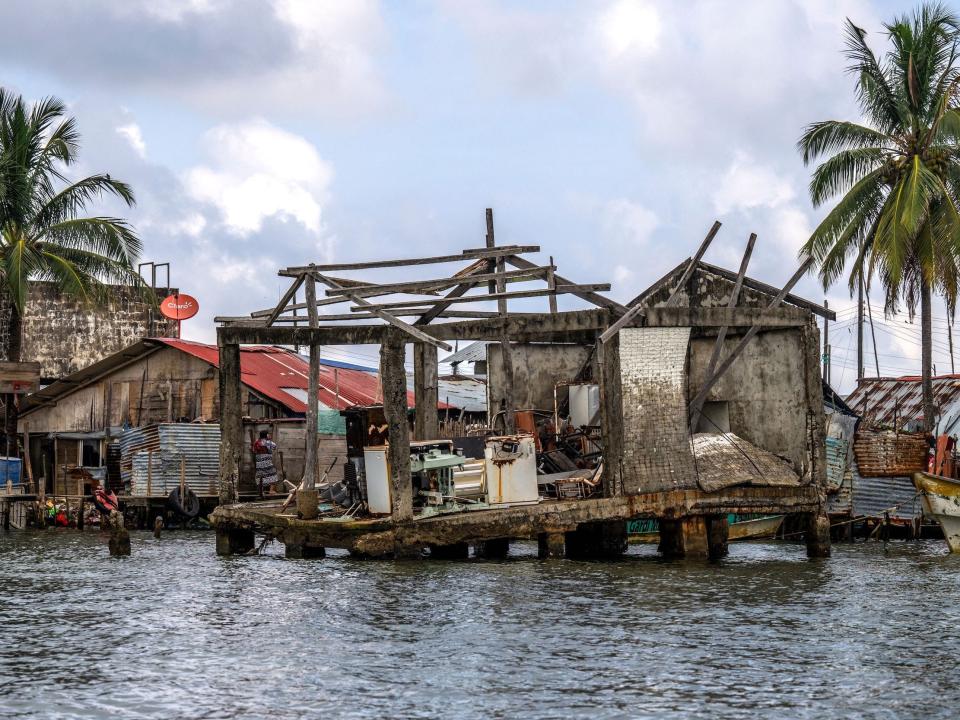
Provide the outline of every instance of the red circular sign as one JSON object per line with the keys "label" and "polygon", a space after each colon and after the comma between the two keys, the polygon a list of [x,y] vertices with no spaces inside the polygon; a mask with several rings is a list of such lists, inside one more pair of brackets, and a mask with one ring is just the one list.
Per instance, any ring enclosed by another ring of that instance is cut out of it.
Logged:
{"label": "red circular sign", "polygon": [[161,313],[166,317],[175,320],[181,321],[191,318],[197,314],[199,309],[198,301],[193,297],[187,294],[179,293],[167,297],[161,301],[160,308]]}

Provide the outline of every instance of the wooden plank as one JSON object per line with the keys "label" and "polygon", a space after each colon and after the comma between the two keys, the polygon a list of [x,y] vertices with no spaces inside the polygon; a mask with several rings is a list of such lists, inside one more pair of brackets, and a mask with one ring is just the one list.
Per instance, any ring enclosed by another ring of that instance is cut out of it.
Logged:
{"label": "wooden plank", "polygon": [[[549,263],[549,270],[546,279],[549,288],[556,288],[555,272],[556,268],[555,267],[553,256],[550,256]],[[552,315],[558,312],[556,294],[548,296],[549,309]]]}
{"label": "wooden plank", "polygon": [[[246,344],[306,345],[312,342],[329,345],[346,344],[377,344],[382,342],[390,328],[384,325],[351,325],[321,327],[315,330],[304,327],[256,327],[230,326],[217,328],[218,342]],[[511,313],[507,318],[510,335],[514,342],[542,341],[552,338],[563,338],[570,342],[580,342],[583,336],[592,335],[607,326],[610,317],[608,311],[596,309],[571,312],[560,312],[555,315],[547,313]],[[436,338],[447,340],[498,340],[501,327],[501,318],[465,320],[433,324],[429,328]]]}
{"label": "wooden plank", "polygon": [[[315,489],[318,472],[317,446],[318,428],[320,354],[322,346],[318,343],[310,343],[309,348],[309,366],[308,389],[305,435],[305,453],[304,474],[302,480],[302,490],[311,491]],[[319,325],[316,302],[316,280],[313,274],[306,274],[306,303],[308,308],[309,328],[316,329]]]}
{"label": "wooden plank", "polygon": [[[702,387],[693,400],[689,404],[690,408],[703,403],[714,385],[730,367],[735,360],[742,352],[750,341],[761,329],[761,325],[752,325],[738,344],[723,361],[712,376],[707,377]],[[787,294],[806,272],[814,261],[813,256],[807,256],[798,269],[769,305],[767,309],[775,309],[780,305]]]}
{"label": "wooden plank", "polygon": [[[449,351],[453,349],[450,345],[438,340],[424,332],[405,322],[363,299],[352,295],[347,297],[352,301],[358,304],[359,307],[368,309],[374,314],[391,325],[422,341],[435,345]],[[317,278],[329,286],[333,287],[337,287],[336,283],[320,273],[313,273]]]}
{"label": "wooden plank", "polygon": [[[364,297],[396,293],[405,293],[424,292],[432,290],[444,290],[460,283],[459,279],[453,278],[440,278],[378,285],[374,284],[357,286],[351,288],[327,289],[326,296],[343,295],[351,293]],[[529,270],[499,271],[474,275],[470,278],[477,283],[492,280],[519,280],[546,277],[551,268],[538,266]]]}
{"label": "wooden plank", "polygon": [[[313,307],[339,304],[345,302],[347,298],[339,297],[333,298],[326,298],[318,300]],[[282,317],[284,313],[296,310],[309,309],[307,302],[302,303],[287,305],[281,314]],[[250,314],[251,318],[271,317],[274,309],[264,309],[255,311]]]}
{"label": "wooden plank", "polygon": [[304,281],[304,275],[299,275],[289,287],[273,310],[267,318],[266,325],[272,325],[279,315],[284,311],[290,300],[294,298],[297,291]]}
{"label": "wooden plank", "polygon": [[675,288],[666,302],[666,307],[673,307],[678,303],[680,293],[684,288],[696,269],[698,264],[721,227],[721,223],[716,220],[699,247],[696,253],[690,260]]}
{"label": "wooden plank", "polygon": [[[706,250],[716,235],[721,225],[720,221],[715,221],[709,232],[702,242],[696,254],[690,260],[677,286],[667,301],[667,306],[670,307],[674,305],[679,292],[686,284]],[[602,334],[600,338],[600,342],[606,342],[630,322],[645,308],[639,303],[632,307]]]}
{"label": "wooden plank", "polygon": [[438,359],[436,346],[425,343],[415,343],[413,348],[414,370],[414,392],[416,405],[415,418],[415,439],[420,440],[431,440],[437,438],[439,433],[438,400]]}
{"label": "wooden plank", "polygon": [[[449,302],[442,302],[437,304],[431,309],[425,312],[415,323],[415,325],[424,325],[428,324],[447,311],[451,303]],[[445,297],[445,299],[460,298],[479,283],[470,281],[464,282],[452,289]],[[472,277],[487,267],[487,260],[478,260],[469,267],[456,275],[460,278]]]}
{"label": "wooden plank", "polygon": [[[519,291],[468,296],[453,298],[445,298],[435,302],[452,303],[460,303],[483,302],[504,299],[514,299],[546,296],[555,292],[560,293],[578,294],[585,291],[609,289],[609,284],[598,283],[590,285],[558,285],[556,290],[545,289],[541,290]],[[387,303],[350,306],[352,312],[362,312],[368,310],[416,307],[425,303],[436,301],[424,300],[412,300]]]}
{"label": "wooden plank", "polygon": [[288,267],[277,273],[282,276],[293,276],[310,271],[311,267],[317,271],[322,272],[341,270],[353,270],[408,266],[454,262],[461,261],[465,259],[483,258],[539,252],[540,246],[504,246],[494,249],[484,248],[463,250],[461,254],[418,258],[397,259],[352,263],[343,263],[309,266]]}
{"label": "wooden plank", "polygon": [[[728,309],[734,309],[738,302],[743,282],[757,237],[755,233],[751,233],[741,262],[733,290],[727,304]],[[709,378],[714,373],[721,354],[729,326],[724,324],[719,330],[705,375]],[[691,433],[695,432],[701,414],[703,401],[691,407],[690,422]]]}
{"label": "wooden plank", "polygon": [[[506,320],[508,312],[506,293],[506,285],[502,277],[495,277],[495,294],[499,296],[498,303],[498,311],[503,319],[500,342],[503,377],[503,394],[505,418],[505,430],[507,434],[513,434],[516,430],[515,414],[514,368],[509,335],[509,326]],[[495,234],[492,208],[486,208],[486,245],[490,248],[495,247]],[[505,269],[503,257],[498,257],[495,261],[496,274],[502,273]]]}
{"label": "wooden plank", "polygon": [[[619,303],[611,299],[591,291],[578,291],[570,293],[594,305],[614,311],[617,315],[621,315],[627,312],[627,308]],[[515,256],[507,256],[505,259],[507,264],[523,269],[536,266],[527,259]],[[554,282],[568,286],[574,285],[573,281],[554,273]]]}

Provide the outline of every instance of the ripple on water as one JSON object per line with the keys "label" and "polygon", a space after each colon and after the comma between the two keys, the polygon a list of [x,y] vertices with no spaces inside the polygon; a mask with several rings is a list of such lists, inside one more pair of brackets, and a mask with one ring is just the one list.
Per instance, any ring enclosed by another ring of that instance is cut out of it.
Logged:
{"label": "ripple on water", "polygon": [[635,548],[619,562],[537,561],[535,544],[517,542],[505,562],[361,562],[336,552],[323,561],[285,561],[276,545],[261,557],[217,559],[210,533],[169,533],[158,543],[147,533],[133,533],[133,556],[112,561],[99,534],[49,531],[0,537],[0,717],[263,718],[335,717],[590,718],[649,717],[952,717],[956,715],[960,561],[937,542],[876,544],[836,547],[830,561],[807,561],[800,545],[741,544],[721,563],[661,562],[650,547]]}

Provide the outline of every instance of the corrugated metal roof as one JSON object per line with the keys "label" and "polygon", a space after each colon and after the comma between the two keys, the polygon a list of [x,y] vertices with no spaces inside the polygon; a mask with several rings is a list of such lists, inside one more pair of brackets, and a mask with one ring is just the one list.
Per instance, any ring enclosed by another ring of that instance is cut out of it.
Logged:
{"label": "corrugated metal roof", "polygon": [[[864,378],[853,392],[846,399],[846,403],[870,425],[906,429],[923,420],[921,377],[916,376],[906,376],[898,378]],[[952,433],[960,429],[960,373],[933,377],[934,402],[939,408],[940,418],[937,429],[937,433]]]}
{"label": "corrugated metal roof", "polygon": [[[468,376],[445,377],[438,380],[438,398],[442,404],[469,412],[487,412],[487,386],[485,382],[474,377]],[[414,379],[412,374],[407,374],[407,389],[412,391],[414,387]]]}
{"label": "corrugated metal roof", "polygon": [[[259,395],[275,401],[294,413],[305,413],[308,384],[309,361],[289,350],[270,346],[241,346],[241,382]],[[67,395],[130,363],[146,357],[164,347],[171,347],[194,356],[215,367],[219,367],[219,355],[217,346],[177,339],[157,338],[143,340],[91,366],[60,380],[26,397],[21,416],[43,405],[56,402]],[[378,373],[357,369],[337,361],[320,360],[319,401],[325,408],[341,410],[357,405],[368,405],[382,402]],[[408,407],[414,407],[414,393],[408,392]],[[438,407],[445,410],[448,406],[441,402]]]}
{"label": "corrugated metal roof", "polygon": [[486,360],[486,341],[477,341],[440,360],[441,363],[448,364],[453,364],[463,362],[474,362]]}

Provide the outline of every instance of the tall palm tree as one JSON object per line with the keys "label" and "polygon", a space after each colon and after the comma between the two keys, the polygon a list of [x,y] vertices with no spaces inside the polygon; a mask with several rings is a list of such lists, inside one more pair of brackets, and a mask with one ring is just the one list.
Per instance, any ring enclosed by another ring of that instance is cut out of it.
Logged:
{"label": "tall palm tree", "polygon": [[856,96],[863,118],[861,123],[831,120],[809,124],[797,145],[805,163],[821,161],[812,174],[809,190],[813,206],[820,206],[836,196],[841,196],[802,249],[816,258],[825,289],[840,277],[848,260],[853,260],[849,280],[851,295],[861,280],[868,286],[876,273],[885,291],[887,312],[895,312],[902,301],[913,318],[919,300],[921,323],[921,365],[925,428],[932,430],[935,420],[931,375],[932,362],[931,293],[943,294],[951,311],[956,302],[960,259],[960,116],[956,106],[960,78],[957,51],[959,20],[940,4],[925,4],[913,13],[884,26],[891,47],[879,59],[866,42],[866,32],[847,19],[845,53],[850,61],[848,69],[856,78]]}
{"label": "tall palm tree", "polygon": [[[142,245],[133,228],[123,219],[84,215],[88,203],[110,195],[131,206],[135,203],[131,187],[102,173],[71,181],[65,173],[76,160],[80,142],[75,119],[67,116],[63,103],[51,97],[29,106],[23,99],[0,88],[0,294],[9,306],[9,327],[4,349],[8,361],[20,362],[23,330],[22,321],[30,283],[35,280],[52,281],[64,292],[86,302],[104,298],[113,282],[143,287],[134,266]],[[14,449],[18,417],[12,395],[4,398],[6,409],[6,441],[10,453]]]}

